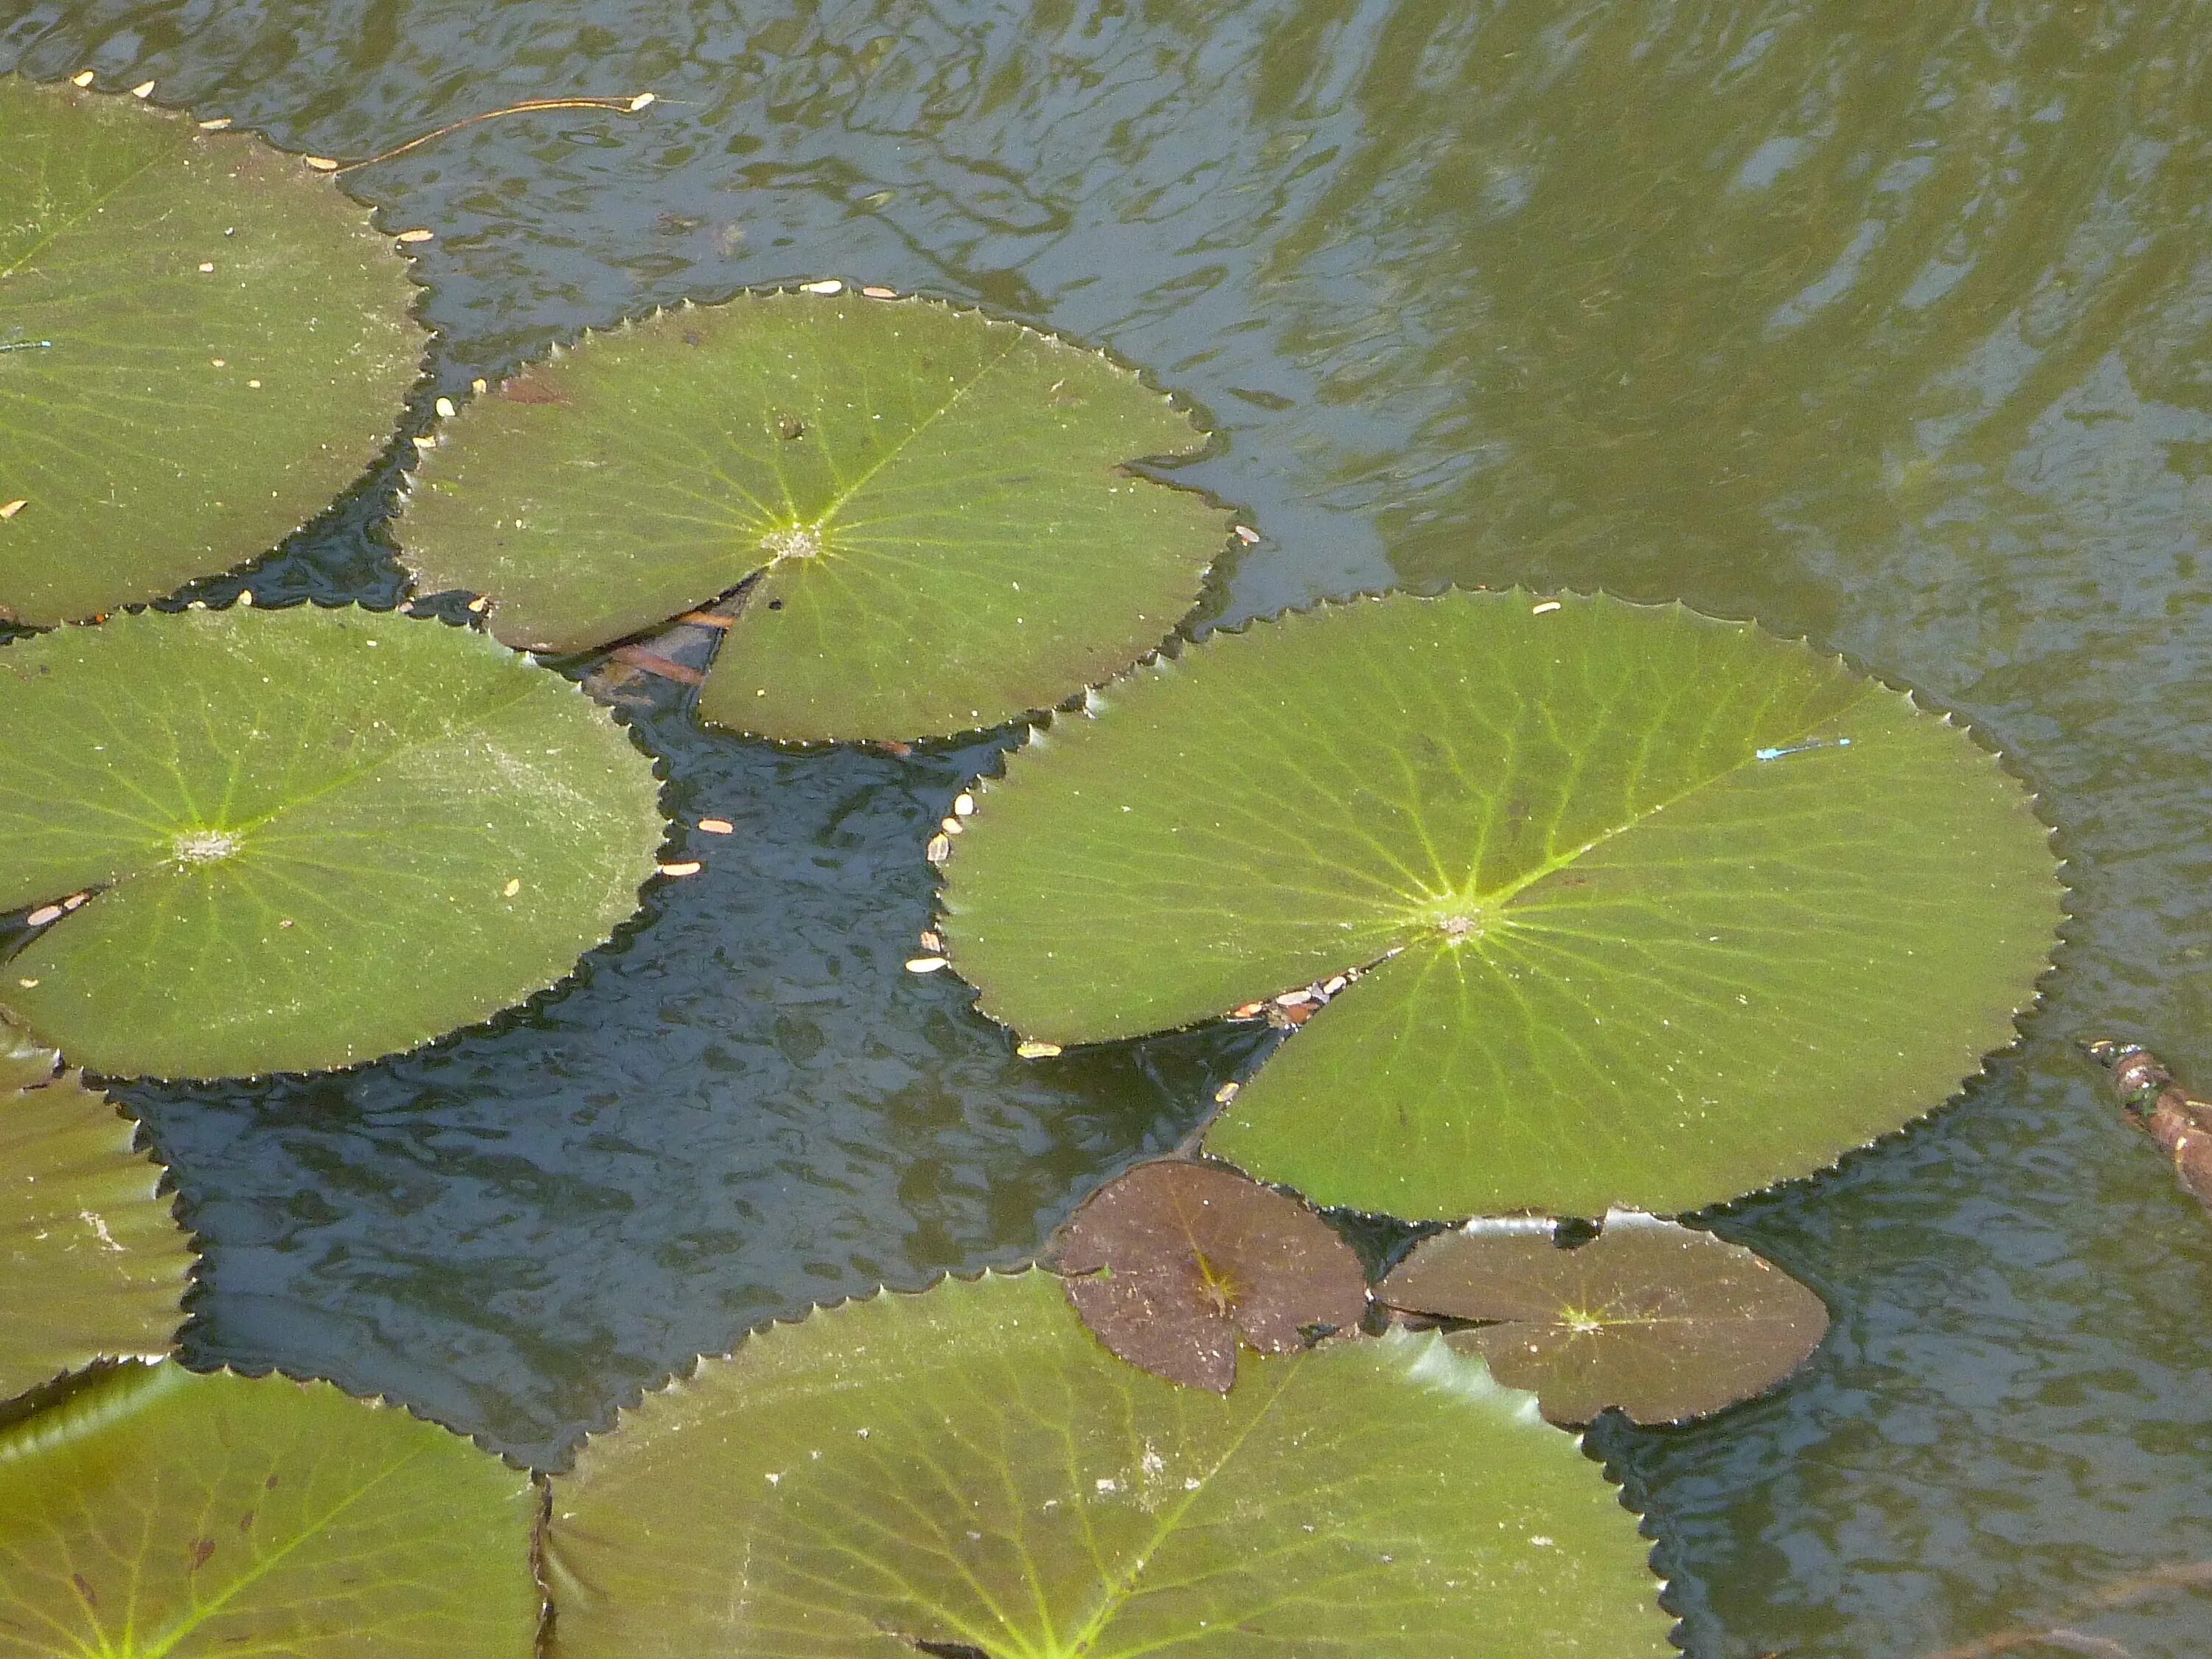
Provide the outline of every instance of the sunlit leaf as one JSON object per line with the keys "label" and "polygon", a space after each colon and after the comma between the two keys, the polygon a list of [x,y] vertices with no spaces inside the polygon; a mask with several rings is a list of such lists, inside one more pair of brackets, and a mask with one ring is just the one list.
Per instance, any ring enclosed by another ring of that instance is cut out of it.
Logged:
{"label": "sunlit leaf", "polygon": [[1155,647],[1196,599],[1204,570],[1227,539],[1228,517],[1197,495],[1139,478],[1124,463],[1194,452],[1203,436],[1167,399],[1095,351],[935,302],[767,293],[655,315],[552,357],[462,410],[420,468],[399,528],[405,556],[424,588],[465,587],[490,596],[493,631],[517,647],[574,651],[636,634],[761,575],[700,694],[705,719],[749,733],[787,739],[902,738],[982,728],[1060,700]]}
{"label": "sunlit leaf", "polygon": [[645,1403],[556,1480],[547,1551],[559,1659],[633,1659],[712,1654],[834,1659],[1125,1659],[1167,1650],[1196,1659],[1341,1652],[1384,1659],[1662,1659],[1672,1651],[1634,1521],[1574,1440],[1542,1423],[1528,1395],[1502,1388],[1434,1336],[1399,1333],[1273,1358],[1246,1355],[1229,1395],[1180,1387],[1121,1363],[1090,1338],[1048,1274],[1035,1273],[876,1297],[761,1333]]}
{"label": "sunlit leaf", "polygon": [[387,445],[428,337],[410,315],[415,293],[404,258],[330,179],[247,134],[202,131],[192,120],[132,98],[0,79],[0,507],[19,503],[0,523],[0,616],[43,625],[149,599],[259,555],[328,504]]}
{"label": "sunlit leaf", "polygon": [[1267,1353],[1288,1353],[1305,1346],[1309,1331],[1356,1327],[1368,1301],[1364,1268],[1354,1251],[1309,1206],[1223,1167],[1166,1159],[1137,1165],[1094,1194],[1072,1218],[1057,1258],[1070,1302],[1093,1333],[1122,1359],[1171,1380],[1225,1393],[1236,1379],[1239,1342]]}
{"label": "sunlit leaf", "polygon": [[1598,1237],[1566,1250],[1556,1246],[1549,1224],[1480,1223],[1425,1240],[1377,1288],[1378,1299],[1396,1309],[1455,1320],[1498,1322],[1451,1334],[1452,1346],[1482,1356],[1500,1382],[1534,1391],[1553,1421],[1584,1424],[1611,1406],[1639,1422],[1661,1423],[1701,1416],[1764,1391],[1793,1371],[1817,1346],[1828,1325],[1826,1310],[1817,1295],[1754,1252],[1706,1233],[1633,1212],[1608,1215]]}
{"label": "sunlit leaf", "polygon": [[1362,600],[1219,636],[1104,690],[1091,718],[1062,718],[1009,763],[951,849],[942,902],[948,955],[989,1013],[1033,1039],[1071,1044],[1180,1027],[1356,966],[1367,967],[1261,1067],[1208,1133],[1209,1150],[1319,1203],[1412,1217],[1685,1210],[1813,1170],[1943,1102],[2030,1004],[2060,915],[2053,860],[2025,791],[1960,730],[1807,647],[1680,610],[1507,592]]}
{"label": "sunlit leaf", "polygon": [[29,1042],[19,1028],[0,1016],[0,1401],[15,1396],[102,1358],[155,1357],[166,1352],[183,1317],[181,1304],[194,1255],[159,1187],[161,1168],[134,1146],[136,1127],[74,1073],[53,1076],[56,1054]]}
{"label": "sunlit leaf", "polygon": [[0,1651],[13,1659],[209,1659],[222,1654],[284,1655],[293,1659],[530,1659],[540,1604],[529,1560],[538,1496],[528,1477],[453,1434],[391,1407],[354,1400],[329,1384],[187,1373],[173,1363],[129,1367],[82,1382],[59,1404],[0,1430]]}
{"label": "sunlit leaf", "polygon": [[15,643],[0,659],[0,905],[45,904],[88,890],[90,901],[55,920],[0,972],[0,1000],[76,1062],[101,1073],[203,1077],[343,1066],[410,1047],[515,1003],[557,980],[633,911],[664,830],[650,764],[600,708],[563,679],[479,635],[393,613],[302,609],[133,615]]}

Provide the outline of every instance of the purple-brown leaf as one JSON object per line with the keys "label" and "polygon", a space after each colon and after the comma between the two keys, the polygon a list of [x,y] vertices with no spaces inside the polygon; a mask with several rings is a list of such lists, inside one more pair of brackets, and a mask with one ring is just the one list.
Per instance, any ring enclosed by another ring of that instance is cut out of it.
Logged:
{"label": "purple-brown leaf", "polygon": [[1348,1246],[1308,1206],[1222,1167],[1189,1162],[1162,1161],[1138,1165],[1092,1195],[1071,1220],[1058,1258],[1068,1297],[1082,1320],[1109,1349],[1132,1364],[1170,1380],[1226,1394],[1235,1381],[1239,1340],[1264,1352],[1280,1353],[1303,1347],[1312,1328],[1356,1326],[1366,1310],[1366,1288],[1361,1264]]}

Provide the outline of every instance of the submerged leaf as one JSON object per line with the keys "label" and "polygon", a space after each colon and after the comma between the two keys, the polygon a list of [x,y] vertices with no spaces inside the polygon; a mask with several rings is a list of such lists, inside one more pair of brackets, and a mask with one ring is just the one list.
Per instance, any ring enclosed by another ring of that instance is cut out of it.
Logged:
{"label": "submerged leaf", "polygon": [[1568,1250],[1556,1247],[1549,1224],[1485,1224],[1428,1238],[1377,1287],[1377,1299],[1398,1310],[1455,1320],[1498,1322],[1449,1336],[1453,1346],[1481,1355],[1501,1382],[1534,1391],[1553,1421],[1585,1424],[1610,1406],[1647,1425],[1698,1417],[1763,1392],[1794,1370],[1817,1346],[1828,1325],[1826,1310],[1817,1295],[1753,1251],[1705,1233],[1633,1212],[1608,1215],[1599,1237]]}
{"label": "submerged leaf", "polygon": [[1049,1275],[1034,1272],[853,1304],[763,1333],[646,1402],[555,1482],[545,1559],[558,1613],[552,1651],[562,1659],[774,1654],[782,1659],[914,1659],[917,1652],[998,1659],[1125,1659],[1168,1650],[1192,1659],[1330,1651],[1385,1659],[1527,1659],[1532,1655],[1660,1659],[1672,1652],[1635,1522],[1576,1443],[1437,1338],[1405,1333],[1243,1362],[1228,1395],[1181,1388],[1120,1363],[1091,1340]]}
{"label": "submerged leaf", "polygon": [[1961,732],[1808,647],[1683,611],[1574,596],[1539,605],[1518,592],[1362,600],[1212,639],[1106,689],[1090,719],[1061,719],[1009,761],[951,855],[942,903],[947,952],[988,1012],[1031,1038],[1074,1044],[1185,1026],[1321,980],[1341,986],[1224,1109],[1207,1149],[1319,1203],[1415,1218],[1688,1209],[1813,1170],[1942,1103],[2030,1004],[2060,915],[2053,860],[2025,792]]}
{"label": "submerged leaf", "polygon": [[0,1401],[13,1397],[98,1359],[159,1356],[167,1352],[182,1317],[181,1299],[189,1282],[194,1254],[159,1189],[161,1168],[135,1146],[135,1127],[74,1073],[54,1077],[55,1051],[37,1047],[14,1024],[0,1015],[0,1300],[9,1310],[0,1323]]}
{"label": "submerged leaf", "polygon": [[168,1363],[129,1367],[82,1382],[61,1402],[0,1431],[0,1650],[16,1659],[82,1659],[86,1655],[198,1659],[244,1652],[321,1659],[525,1659],[533,1653],[540,1604],[529,1560],[538,1501],[530,1479],[459,1437],[394,1408],[353,1400],[327,1383],[191,1373]]}
{"label": "submerged leaf", "polygon": [[720,306],[663,313],[560,354],[463,410],[421,467],[399,527],[404,556],[424,588],[465,587],[490,596],[493,631],[517,647],[567,651],[605,644],[652,628],[759,574],[700,694],[703,717],[740,732],[788,740],[906,738],[979,729],[1059,701],[1154,648],[1195,601],[1205,568],[1226,541],[1228,516],[1195,494],[1139,478],[1124,463],[1194,452],[1203,436],[1169,401],[1096,352],[933,301],[757,292]]}
{"label": "submerged leaf", "polygon": [[420,371],[427,336],[410,315],[415,292],[404,259],[331,180],[250,135],[202,131],[191,119],[137,100],[0,76],[0,501],[22,503],[0,523],[0,616],[41,626],[147,599],[261,554],[331,501],[388,443],[406,394]]}
{"label": "submerged leaf", "polygon": [[1236,1379],[1239,1340],[1264,1353],[1289,1353],[1306,1346],[1309,1328],[1340,1329],[1358,1325],[1368,1302],[1364,1273],[1356,1253],[1309,1206],[1225,1168],[1180,1161],[1157,1161],[1137,1165],[1091,1196],[1071,1219],[1058,1259],[1070,1302],[1097,1338],[1122,1359],[1170,1380],[1225,1393]]}
{"label": "submerged leaf", "polygon": [[606,714],[566,681],[478,635],[392,613],[304,608],[134,615],[18,642],[0,656],[0,905],[18,906],[93,889],[90,901],[52,922],[6,965],[0,1000],[76,1062],[102,1073],[204,1077],[349,1065],[405,1048],[507,1007],[558,979],[633,911],[664,830],[650,764]]}

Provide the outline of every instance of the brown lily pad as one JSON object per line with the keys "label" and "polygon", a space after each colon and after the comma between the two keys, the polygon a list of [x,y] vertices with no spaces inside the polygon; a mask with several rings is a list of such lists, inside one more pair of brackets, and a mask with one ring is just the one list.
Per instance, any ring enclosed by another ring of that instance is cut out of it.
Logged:
{"label": "brown lily pad", "polygon": [[1673,1422],[1705,1415],[1765,1391],[1792,1371],[1814,1350],[1828,1326],[1826,1310],[1816,1294],[1751,1250],[1703,1232],[1635,1212],[1610,1212],[1598,1237],[1571,1249],[1557,1247],[1550,1222],[1482,1222],[1425,1240],[1377,1287],[1377,1298],[1393,1310],[1482,1324],[1449,1335],[1453,1346],[1483,1356],[1498,1382],[1535,1392],[1546,1416],[1556,1423],[1586,1423],[1611,1406],[1640,1423]]}
{"label": "brown lily pad", "polygon": [[1367,1285],[1358,1257],[1316,1213],[1302,1202],[1217,1165],[1170,1160],[1139,1164],[1091,1196],[1069,1223],[1058,1260],[1068,1298],[1087,1327],[1114,1353],[1135,1366],[1173,1381],[1226,1394],[1235,1380],[1239,1341],[1265,1353],[1286,1353],[1307,1346],[1314,1329],[1353,1327],[1365,1314]]}

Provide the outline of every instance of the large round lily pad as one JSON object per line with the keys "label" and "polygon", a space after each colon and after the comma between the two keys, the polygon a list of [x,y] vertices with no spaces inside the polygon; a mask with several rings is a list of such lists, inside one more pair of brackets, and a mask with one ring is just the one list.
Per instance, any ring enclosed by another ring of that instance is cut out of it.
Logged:
{"label": "large round lily pad", "polygon": [[343,1066],[406,1048],[515,1003],[557,980],[632,912],[664,831],[651,765],[606,714],[568,682],[482,635],[395,613],[302,609],[131,615],[0,649],[0,906],[46,903],[88,890],[90,901],[58,919],[0,970],[0,1001],[77,1063],[103,1073],[204,1077]]}
{"label": "large round lily pad", "polygon": [[1641,1423],[1672,1422],[1703,1415],[1761,1393],[1789,1375],[1814,1350],[1828,1327],[1827,1311],[1816,1294],[1754,1252],[1705,1232],[1634,1212],[1608,1215],[1598,1237],[1568,1249],[1557,1247],[1551,1225],[1480,1223],[1425,1239],[1377,1289],[1377,1299],[1396,1309],[1456,1320],[1489,1322],[1449,1336],[1454,1346],[1481,1355],[1501,1382],[1536,1392],[1548,1418],[1563,1423],[1586,1423],[1611,1406]]}
{"label": "large round lily pad", "polygon": [[853,1304],[760,1334],[626,1415],[614,1436],[589,1443],[573,1476],[556,1477],[546,1554],[558,1659],[739,1654],[790,1659],[1124,1659],[1164,1651],[1204,1659],[1327,1651],[1396,1659],[1630,1658],[1672,1653],[1637,1524],[1576,1443],[1433,1335],[1338,1342],[1296,1356],[1246,1357],[1227,1395],[1183,1388],[1124,1364],[1092,1341],[1048,1275],[1033,1272]]}
{"label": "large round lily pad", "polygon": [[42,626],[146,599],[262,554],[349,485],[389,441],[404,398],[419,372],[427,337],[410,315],[414,293],[404,258],[329,178],[248,135],[202,131],[191,119],[133,99],[0,76],[0,617]]}
{"label": "large round lily pad", "polygon": [[702,716],[736,731],[788,740],[902,738],[979,729],[1059,701],[1155,647],[1196,600],[1205,568],[1226,541],[1229,518],[1197,495],[1139,477],[1124,463],[1194,452],[1204,436],[1170,401],[1097,352],[936,302],[774,292],[657,314],[556,355],[463,410],[421,465],[399,527],[404,556],[424,588],[465,587],[490,596],[493,631],[520,647],[571,651],[623,639],[760,577],[700,693]]}
{"label": "large round lily pad", "polygon": [[100,1358],[153,1358],[167,1352],[182,1318],[181,1299],[189,1284],[193,1253],[160,1188],[161,1168],[135,1146],[136,1127],[72,1073],[54,1075],[58,1056],[0,1016],[0,1301],[9,1311],[0,1321],[0,1401],[10,1398]]}
{"label": "large round lily pad", "polygon": [[529,1477],[448,1431],[391,1407],[356,1401],[328,1384],[191,1373],[166,1364],[129,1366],[84,1382],[59,1404],[0,1430],[0,1651],[13,1659],[208,1659],[232,1654],[283,1655],[292,1659],[528,1659],[534,1650],[540,1600],[529,1561],[538,1497]]}
{"label": "large round lily pad", "polygon": [[1009,762],[953,848],[942,901],[948,953],[989,1013],[1035,1039],[1073,1044],[1180,1027],[1358,965],[1370,969],[1304,1024],[1225,1109],[1206,1143],[1218,1154],[1324,1204],[1412,1217],[1685,1210],[1813,1170],[1942,1103],[2031,1004],[2060,915],[2054,862],[2026,792],[1962,732],[1808,647],[1686,611],[1580,597],[1540,602],[1518,592],[1362,600],[1215,638],[1105,690],[1092,718],[1062,719]]}

